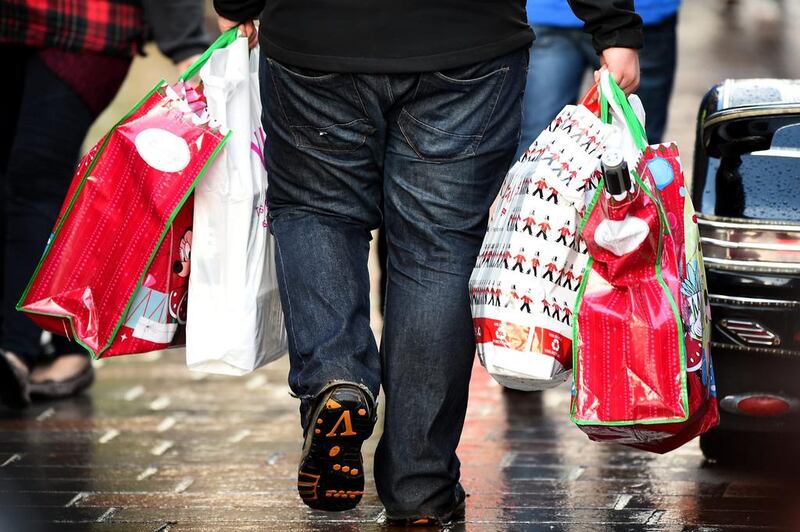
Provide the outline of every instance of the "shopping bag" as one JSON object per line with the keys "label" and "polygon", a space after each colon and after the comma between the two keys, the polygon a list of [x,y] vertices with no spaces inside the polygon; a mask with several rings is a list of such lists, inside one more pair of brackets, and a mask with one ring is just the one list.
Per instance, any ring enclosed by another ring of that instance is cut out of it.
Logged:
{"label": "shopping bag", "polygon": [[508,173],[499,193],[483,244],[469,283],[471,304],[478,354],[482,363],[497,381],[506,387],[524,390],[540,390],[558,385],[568,378],[571,367],[572,309],[587,259],[586,250],[578,235],[577,228],[587,200],[597,186],[600,154],[613,128],[603,123],[584,105],[572,105],[564,108],[546,130],[542,132]]}
{"label": "shopping bag", "polygon": [[580,231],[591,256],[576,302],[574,334],[574,381],[571,418],[594,440],[607,440],[663,454],[681,445],[719,423],[711,357],[709,352],[710,316],[705,276],[694,209],[686,190],[678,150],[674,144],[647,146],[644,129],[626,98],[606,72],[601,79],[601,93],[614,112],[617,122],[639,151],[628,156],[632,179],[632,191],[615,198],[599,187],[586,212]]}
{"label": "shopping bag", "polygon": [[94,146],[80,162],[45,251],[16,307],[45,330],[66,336],[83,346],[94,357],[147,352],[183,343],[192,238],[192,190],[226,142],[226,134],[208,120],[201,89],[187,83],[214,50],[235,40],[235,32],[226,32],[173,86],[161,81]]}
{"label": "shopping bag", "polygon": [[287,341],[277,284],[274,254],[274,237],[269,233],[266,200],[267,174],[263,157],[265,137],[260,121],[261,109],[258,79],[258,48],[250,51],[246,37],[240,37],[228,47],[215,51],[200,71],[210,115],[232,133],[225,148],[196,188],[193,230],[192,273],[189,284],[189,307],[186,348],[187,365],[193,370],[236,375],[245,374],[287,353]]}

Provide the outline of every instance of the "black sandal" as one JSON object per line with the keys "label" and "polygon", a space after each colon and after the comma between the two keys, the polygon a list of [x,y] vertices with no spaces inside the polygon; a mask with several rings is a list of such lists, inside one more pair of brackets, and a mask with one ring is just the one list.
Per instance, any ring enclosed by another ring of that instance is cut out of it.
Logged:
{"label": "black sandal", "polygon": [[30,404],[30,391],[29,372],[24,371],[11,361],[8,354],[4,352],[0,352],[0,402],[7,407],[18,409],[22,409]]}

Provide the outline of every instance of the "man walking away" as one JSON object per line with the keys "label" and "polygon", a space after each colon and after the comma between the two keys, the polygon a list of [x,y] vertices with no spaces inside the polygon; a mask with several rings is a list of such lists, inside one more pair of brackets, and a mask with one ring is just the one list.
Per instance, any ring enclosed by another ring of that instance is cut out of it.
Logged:
{"label": "man walking away", "polygon": [[[384,430],[376,452],[374,477],[390,522],[437,525],[463,515],[465,498],[456,451],[464,422],[475,343],[469,306],[468,283],[486,229],[489,209],[514,156],[520,133],[521,104],[532,32],[526,21],[524,0],[332,0],[321,2],[294,0],[214,0],[224,29],[239,23],[250,37],[256,34],[251,20],[260,15],[261,85],[267,146],[270,227],[277,240],[276,259],[290,348],[289,386],[301,401],[301,421],[306,435],[297,479],[300,495],[311,508],[335,511],[353,508],[362,497],[365,481],[360,446],[370,435],[376,418],[375,400],[381,385],[385,393]],[[628,92],[638,85],[637,49],[642,43],[641,24],[630,0],[570,0],[614,77]],[[388,267],[384,330],[380,350],[370,329],[368,259],[370,232],[383,222],[387,231]]]}

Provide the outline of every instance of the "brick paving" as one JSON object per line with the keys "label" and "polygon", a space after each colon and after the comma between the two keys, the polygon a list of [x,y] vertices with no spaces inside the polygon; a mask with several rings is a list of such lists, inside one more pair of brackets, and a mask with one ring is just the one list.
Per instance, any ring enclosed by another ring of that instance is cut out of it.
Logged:
{"label": "brick paving", "polygon": [[[181,351],[100,361],[97,382],[88,394],[62,403],[39,404],[22,413],[0,409],[0,532],[48,530],[147,531],[189,530],[368,531],[382,529],[376,519],[381,509],[372,483],[359,509],[339,515],[308,511],[293,491],[301,434],[297,420],[296,401],[288,395],[285,360],[243,378],[194,375],[184,368]],[[787,488],[792,486],[773,471],[728,469],[705,462],[695,441],[668,455],[660,456],[588,441],[568,420],[569,391],[564,387],[539,394],[504,392],[476,366],[467,421],[460,451],[465,487],[469,493],[466,522],[453,529],[484,531],[687,530],[792,530],[787,514],[800,507]],[[726,2],[714,0],[687,1],[681,17],[681,55],[669,135],[679,141],[687,158],[691,157],[695,114],[700,97],[710,85],[726,77],[800,77],[799,5],[785,0],[786,12],[775,17],[774,0],[740,0],[741,13],[719,16]],[[95,136],[131,104],[160,75],[171,76],[153,56],[138,61],[122,95],[93,132]],[[378,431],[366,445],[366,464],[370,466]]]}

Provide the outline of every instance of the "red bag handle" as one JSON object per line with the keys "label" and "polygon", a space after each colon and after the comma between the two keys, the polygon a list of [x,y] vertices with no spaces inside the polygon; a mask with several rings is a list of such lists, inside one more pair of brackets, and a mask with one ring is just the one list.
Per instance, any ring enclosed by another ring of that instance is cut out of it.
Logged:
{"label": "red bag handle", "polygon": [[584,97],[580,100],[580,105],[582,105],[588,109],[594,114],[599,116],[600,110],[599,86],[596,81],[588,90]]}

